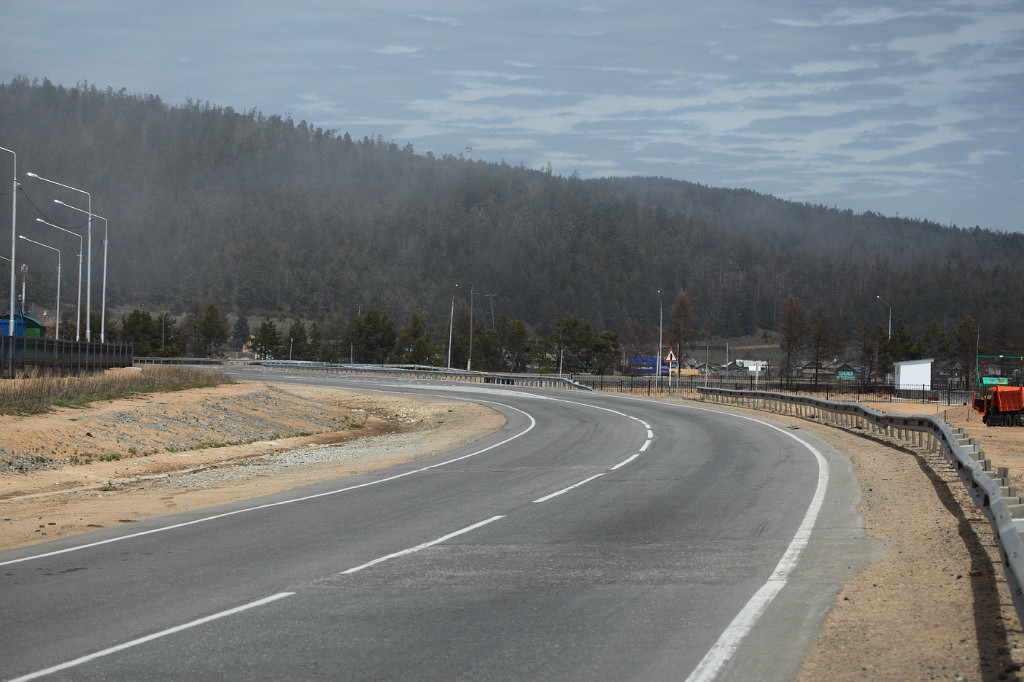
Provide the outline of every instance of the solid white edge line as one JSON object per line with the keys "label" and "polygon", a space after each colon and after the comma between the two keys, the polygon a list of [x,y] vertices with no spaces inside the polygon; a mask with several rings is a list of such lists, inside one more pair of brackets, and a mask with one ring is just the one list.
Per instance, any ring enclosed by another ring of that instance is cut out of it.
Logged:
{"label": "solid white edge line", "polygon": [[829,479],[828,463],[822,454],[808,442],[783,429],[763,421],[739,415],[733,415],[760,423],[796,440],[813,454],[818,464],[818,479],[814,496],[794,537],[766,583],[756,592],[723,632],[698,665],[687,678],[685,682],[711,682],[735,653],[741,642],[754,626],[777,595],[785,586],[791,573],[796,566],[802,551],[807,545],[814,525],[822,507]]}
{"label": "solid white edge line", "polygon": [[386,561],[403,556],[411,554],[441,543],[458,536],[467,533],[503,518],[503,515],[498,515],[476,523],[431,541],[384,556],[378,558],[366,563],[343,571],[342,574],[352,574]]}
{"label": "solid white edge line", "polygon": [[134,533],[63,549],[1,562],[0,567],[49,557],[104,545],[208,522],[236,515],[303,502],[382,484],[441,467],[482,454],[488,451],[504,445],[532,431],[536,425],[536,421],[529,413],[514,407],[495,402],[493,404],[500,405],[524,415],[529,419],[529,426],[522,431],[500,442],[462,456],[436,464],[371,481],[325,492],[236,510],[172,525]]}
{"label": "solid white edge line", "polygon": [[139,638],[41,670],[8,680],[7,682],[24,682],[46,676],[60,671],[69,669],[100,658],[161,638],[219,619],[233,615],[294,595],[294,592],[282,592],[262,599],[176,626]]}
{"label": "solid white edge line", "polygon": [[563,494],[605,475],[605,473],[599,473],[565,488],[533,501],[533,503],[541,503]]}
{"label": "solid white edge line", "polygon": [[639,452],[632,455],[628,458],[612,467],[612,470],[617,470],[627,465],[639,457],[640,453]]}

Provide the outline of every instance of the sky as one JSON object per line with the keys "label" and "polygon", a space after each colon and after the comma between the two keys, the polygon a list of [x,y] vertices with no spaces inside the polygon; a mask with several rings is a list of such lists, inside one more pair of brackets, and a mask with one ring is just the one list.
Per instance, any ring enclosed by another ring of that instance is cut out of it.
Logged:
{"label": "sky", "polygon": [[0,22],[0,81],[21,76],[70,87],[84,83],[158,97],[171,106],[193,101],[290,118],[358,138],[378,136],[421,154],[450,155],[588,177],[665,176],[716,187],[743,188],[799,202],[999,231],[1024,231],[1024,0],[841,2],[826,0],[617,0],[471,2],[461,0],[33,0],[6,3]]}

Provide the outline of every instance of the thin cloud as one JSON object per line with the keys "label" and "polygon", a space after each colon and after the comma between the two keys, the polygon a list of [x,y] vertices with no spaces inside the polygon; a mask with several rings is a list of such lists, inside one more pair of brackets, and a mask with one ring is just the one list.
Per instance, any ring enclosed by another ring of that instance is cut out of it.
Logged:
{"label": "thin cloud", "polygon": [[385,55],[402,55],[404,56],[415,55],[420,52],[420,48],[410,46],[398,45],[389,45],[382,47],[371,50],[375,53]]}
{"label": "thin cloud", "polygon": [[456,28],[462,26],[463,22],[461,20],[451,17],[438,17],[426,15],[411,15],[412,18],[435,24],[441,24],[450,27]]}

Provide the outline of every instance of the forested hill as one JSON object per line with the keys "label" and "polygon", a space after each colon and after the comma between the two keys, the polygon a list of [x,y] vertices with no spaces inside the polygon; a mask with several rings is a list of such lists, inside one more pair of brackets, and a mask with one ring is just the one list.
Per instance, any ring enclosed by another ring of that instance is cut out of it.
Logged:
{"label": "forested hill", "polygon": [[[536,323],[579,314],[600,329],[619,331],[631,320],[657,324],[659,289],[668,305],[678,290],[688,291],[701,329],[721,335],[777,328],[781,302],[793,293],[809,307],[824,305],[845,332],[886,319],[879,295],[915,330],[937,321],[948,330],[968,313],[980,320],[983,334],[994,319],[1019,320],[1024,310],[1020,289],[1024,235],[967,229],[790,202],[744,190],[727,190],[656,178],[584,180],[517,167],[421,153],[382,139],[360,139],[288,119],[194,102],[170,106],[158,98],[84,86],[69,89],[18,78],[0,87],[0,145],[17,151],[23,196],[19,198],[19,232],[42,235],[36,216],[66,226],[80,226],[82,218],[51,202],[55,196],[72,203],[81,199],[24,176],[25,170],[91,191],[94,211],[110,220],[108,305],[179,311],[194,301],[214,302],[229,312],[343,320],[373,306],[400,320],[417,311],[432,322],[447,321],[455,284],[462,300],[472,287],[476,309]],[[101,261],[99,239],[94,238],[94,271]]]}

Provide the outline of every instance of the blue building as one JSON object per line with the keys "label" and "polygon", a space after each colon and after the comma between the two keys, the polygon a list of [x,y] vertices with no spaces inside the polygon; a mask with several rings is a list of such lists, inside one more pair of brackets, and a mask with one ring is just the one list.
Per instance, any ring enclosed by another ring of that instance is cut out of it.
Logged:
{"label": "blue building", "polygon": [[[635,355],[630,360],[629,373],[637,376],[656,375],[658,371],[658,360],[656,355]],[[663,364],[662,369],[663,374],[667,374],[667,366]]]}
{"label": "blue building", "polygon": [[[14,336],[40,338],[44,337],[46,329],[44,324],[31,316],[16,313],[14,318],[15,326],[15,331]],[[9,322],[10,318],[9,309],[0,304],[0,335],[6,336],[9,335]]]}

